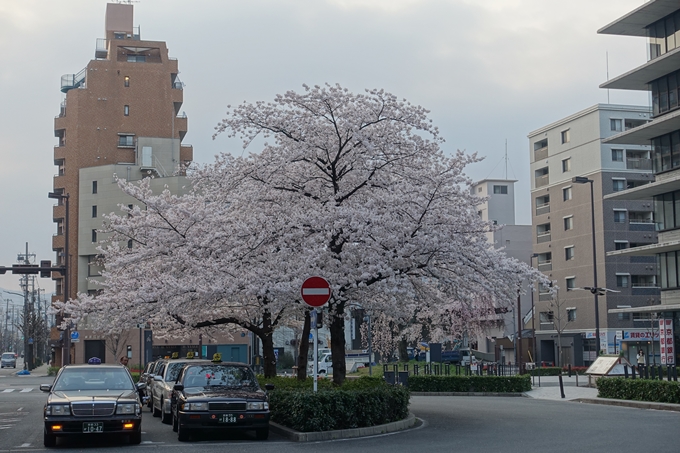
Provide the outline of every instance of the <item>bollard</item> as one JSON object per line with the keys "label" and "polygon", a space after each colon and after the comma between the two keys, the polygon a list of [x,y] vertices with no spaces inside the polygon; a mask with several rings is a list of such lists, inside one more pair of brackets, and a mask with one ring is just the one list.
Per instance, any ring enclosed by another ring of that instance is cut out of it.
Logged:
{"label": "bollard", "polygon": [[623,366],[624,372],[624,378],[627,379],[628,379],[628,366],[626,365]]}
{"label": "bollard", "polygon": [[385,374],[388,370],[388,366],[389,365],[385,364],[383,366],[383,374]]}
{"label": "bollard", "polygon": [[418,376],[419,374],[419,366],[418,364],[414,364],[414,375]]}
{"label": "bollard", "polygon": [[654,366],[650,366],[651,370],[651,378],[652,380],[656,379],[656,371]]}
{"label": "bollard", "polygon": [[673,369],[673,373],[674,381],[678,382],[677,366],[674,366]]}
{"label": "bollard", "polygon": [[445,374],[446,376],[450,376],[450,364],[446,364],[445,367]]}
{"label": "bollard", "polygon": [[635,379],[636,377],[636,367],[634,366],[631,367],[632,379]]}
{"label": "bollard", "polygon": [[436,364],[434,366],[434,375],[438,375],[440,374],[439,371],[439,366],[440,365]]}
{"label": "bollard", "polygon": [[661,365],[659,365],[658,368],[658,374],[659,380],[663,380],[663,370]]}
{"label": "bollard", "polygon": [[571,378],[572,376],[572,368],[570,363],[568,366],[568,377]]}

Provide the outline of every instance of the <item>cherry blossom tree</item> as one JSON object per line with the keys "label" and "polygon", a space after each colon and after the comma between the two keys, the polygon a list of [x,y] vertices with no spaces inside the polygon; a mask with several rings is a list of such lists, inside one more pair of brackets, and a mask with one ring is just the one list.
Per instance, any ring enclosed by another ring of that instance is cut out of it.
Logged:
{"label": "cherry blossom tree", "polygon": [[241,138],[246,148],[264,140],[262,147],[244,158],[220,154],[214,163],[197,168],[191,174],[192,189],[187,195],[153,194],[148,180],[139,184],[119,183],[125,192],[140,201],[137,207],[109,217],[108,238],[100,249],[106,266],[100,295],[79,297],[62,308],[76,319],[99,313],[112,331],[144,321],[152,322],[156,331],[179,335],[201,329],[208,333],[229,324],[249,329],[262,339],[266,376],[275,373],[272,332],[281,323],[305,319],[305,306],[299,302],[299,286],[308,276],[319,275],[331,282],[332,296],[328,304],[334,381],[341,385],[346,375],[344,329],[349,307],[360,306],[374,313],[384,312],[410,336],[426,325],[434,339],[462,329],[499,306],[512,304],[523,278],[545,279],[541,274],[488,245],[485,234],[496,227],[477,216],[478,199],[469,192],[470,181],[462,171],[478,158],[459,151],[446,155],[442,149],[444,143],[425,110],[378,89],[355,94],[339,86],[326,86],[278,95],[272,102],[245,103],[229,110],[227,117],[218,124],[216,133]]}

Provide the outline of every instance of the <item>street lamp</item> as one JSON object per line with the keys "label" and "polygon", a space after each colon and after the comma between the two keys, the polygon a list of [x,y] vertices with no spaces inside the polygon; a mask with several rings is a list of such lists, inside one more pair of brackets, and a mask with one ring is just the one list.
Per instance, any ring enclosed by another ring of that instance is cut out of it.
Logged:
{"label": "street lamp", "polygon": [[[70,285],[69,284],[69,200],[69,193],[64,194],[60,192],[48,192],[48,198],[60,200],[64,200],[65,210],[65,220],[64,233],[65,237],[64,252],[64,269],[62,276],[64,281],[62,290],[64,295],[64,303],[68,302]],[[70,338],[70,329],[68,325],[64,331],[64,337],[62,353],[62,366],[70,364],[70,349],[71,345]]]}
{"label": "street lamp", "polygon": [[599,356],[600,352],[600,340],[599,317],[599,295],[597,279],[597,260],[595,232],[595,220],[593,179],[578,176],[571,179],[573,183],[581,184],[590,183],[591,213],[591,227],[593,263],[593,286],[596,290],[592,292],[594,296],[595,316],[596,356]]}

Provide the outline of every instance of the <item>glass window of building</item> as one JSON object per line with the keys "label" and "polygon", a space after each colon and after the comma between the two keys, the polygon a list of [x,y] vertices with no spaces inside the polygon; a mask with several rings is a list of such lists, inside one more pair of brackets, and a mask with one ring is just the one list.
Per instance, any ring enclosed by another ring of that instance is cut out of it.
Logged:
{"label": "glass window of building", "polygon": [[92,229],[91,232],[91,241],[92,243],[96,243],[97,241],[97,231],[96,229]]}
{"label": "glass window of building", "polygon": [[507,194],[508,192],[508,187],[504,185],[494,185],[493,188],[493,193],[496,194]]}
{"label": "glass window of building", "polygon": [[564,217],[564,230],[567,231],[573,229],[573,216],[567,216],[569,217]]}
{"label": "glass window of building", "polygon": [[124,116],[129,116],[129,105],[124,105]]}
{"label": "glass window of building", "polygon": [[569,246],[564,248],[565,250],[565,259],[566,261],[573,260],[575,256],[574,247],[575,246]]}
{"label": "glass window of building", "polygon": [[572,190],[571,186],[569,187],[563,188],[563,201],[567,201],[572,199]]}
{"label": "glass window of building", "polygon": [[623,130],[623,120],[621,119],[610,119],[610,125],[611,131],[620,132]]}
{"label": "glass window of building", "polygon": [[96,218],[97,216],[97,207],[98,206],[94,205],[92,207],[92,218]]}
{"label": "glass window of building", "polygon": [[614,222],[617,223],[625,223],[626,221],[626,211],[624,210],[615,210],[614,213]]}
{"label": "glass window of building", "polygon": [[567,158],[567,159],[562,160],[562,170],[563,172],[567,172],[571,170],[571,158]]}
{"label": "glass window of building", "polygon": [[615,250],[620,250],[627,249],[629,244],[629,242],[627,241],[615,241]]}
{"label": "glass window of building", "polygon": [[612,161],[615,162],[622,162],[624,161],[623,156],[624,155],[623,150],[619,149],[612,149]]}
{"label": "glass window of building", "polygon": [[614,192],[622,191],[626,189],[626,180],[624,179],[613,179],[612,182],[612,188]]}
{"label": "glass window of building", "polygon": [[570,291],[576,288],[575,283],[575,277],[568,277],[565,279],[566,287],[567,291]]}
{"label": "glass window of building", "polygon": [[617,287],[621,287],[625,288],[629,287],[629,275],[626,275],[620,274],[616,276],[617,280]]}
{"label": "glass window of building", "polygon": [[130,78],[129,76],[125,76],[124,79],[124,87],[129,87],[130,85]]}
{"label": "glass window of building", "polygon": [[572,307],[570,307],[566,309],[567,313],[567,322],[575,322],[576,320],[576,308]]}
{"label": "glass window of building", "polygon": [[97,181],[92,181],[92,194],[97,194],[98,187],[97,186]]}
{"label": "glass window of building", "polygon": [[570,142],[570,130],[568,129],[561,132],[561,140],[562,144],[565,144]]}

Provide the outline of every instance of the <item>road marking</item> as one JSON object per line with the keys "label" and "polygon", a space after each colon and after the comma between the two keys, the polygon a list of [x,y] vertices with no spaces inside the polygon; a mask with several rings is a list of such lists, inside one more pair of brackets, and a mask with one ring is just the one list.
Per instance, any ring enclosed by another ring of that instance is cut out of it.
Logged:
{"label": "road marking", "polygon": [[17,409],[17,412],[21,412],[23,409],[23,407],[21,407]]}
{"label": "road marking", "polygon": [[7,429],[9,429],[13,427],[13,425],[0,425],[0,430]]}
{"label": "road marking", "polygon": [[30,392],[34,389],[32,388],[25,388],[21,390],[20,393],[25,393]]}
{"label": "road marking", "polygon": [[29,447],[32,445],[29,443],[25,443],[21,445],[20,444],[19,448],[24,448]]}
{"label": "road marking", "polygon": [[6,389],[1,392],[3,393],[9,393],[14,391],[16,389]]}

